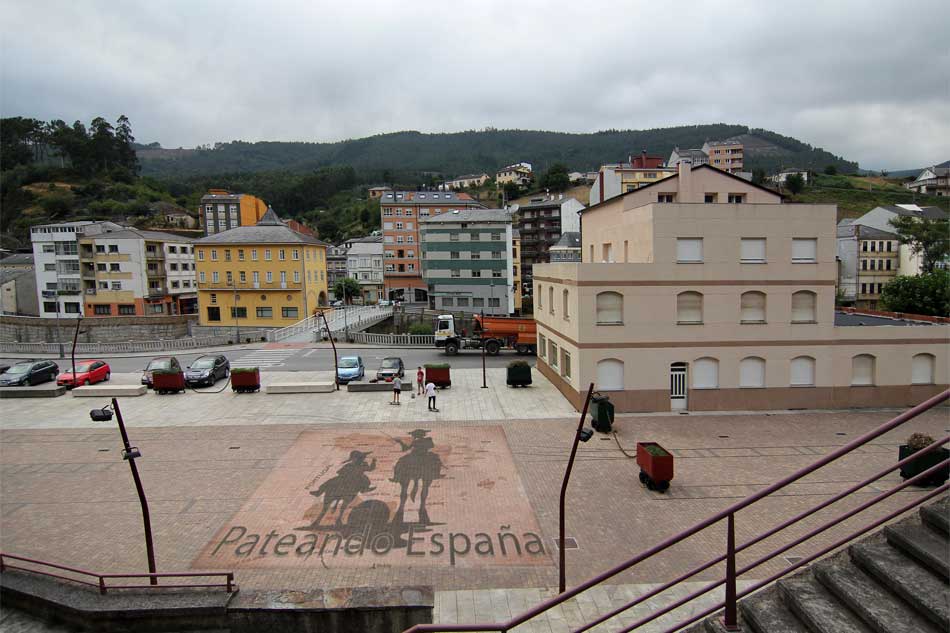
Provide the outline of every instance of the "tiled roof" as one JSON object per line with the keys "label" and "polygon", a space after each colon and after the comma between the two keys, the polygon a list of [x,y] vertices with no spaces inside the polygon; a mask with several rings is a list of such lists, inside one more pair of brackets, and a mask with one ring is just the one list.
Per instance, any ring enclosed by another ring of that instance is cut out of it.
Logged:
{"label": "tiled roof", "polygon": [[315,237],[294,231],[281,221],[272,208],[270,206],[256,226],[241,226],[199,239],[196,243],[203,244],[309,244],[327,246],[329,245]]}
{"label": "tiled roof", "polygon": [[466,222],[511,222],[511,215],[507,210],[502,209],[469,208],[445,213],[425,219],[420,219],[420,224]]}
{"label": "tiled roof", "polygon": [[392,204],[409,206],[422,205],[440,206],[453,205],[482,206],[465,193],[429,191],[418,192],[412,191],[396,191],[384,193],[380,199],[382,204]]}
{"label": "tiled roof", "polygon": [[581,248],[581,233],[577,232],[566,232],[561,235],[559,240],[551,247],[552,249],[559,248]]}
{"label": "tiled roof", "polygon": [[192,243],[196,239],[163,232],[144,230],[128,227],[124,227],[119,230],[107,230],[101,233],[85,236],[85,239],[141,239],[151,241],[166,241]]}

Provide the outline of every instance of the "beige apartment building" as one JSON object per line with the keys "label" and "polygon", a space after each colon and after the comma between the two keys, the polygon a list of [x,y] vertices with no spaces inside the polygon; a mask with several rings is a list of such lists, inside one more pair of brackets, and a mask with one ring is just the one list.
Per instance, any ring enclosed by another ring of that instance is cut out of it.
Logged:
{"label": "beige apartment building", "polygon": [[586,209],[582,214],[582,262],[537,265],[534,276],[535,315],[538,325],[538,368],[580,409],[589,384],[610,397],[619,412],[738,410],[912,405],[947,387],[949,327],[943,325],[907,326],[898,320],[879,320],[893,325],[849,326],[836,323],[835,300],[836,267],[835,205],[783,205],[778,194],[706,165],[695,167],[681,163],[677,175]]}

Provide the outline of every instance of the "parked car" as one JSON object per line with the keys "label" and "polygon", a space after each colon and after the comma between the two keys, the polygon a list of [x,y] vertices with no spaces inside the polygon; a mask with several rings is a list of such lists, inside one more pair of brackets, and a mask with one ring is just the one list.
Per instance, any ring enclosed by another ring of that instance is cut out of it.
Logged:
{"label": "parked car", "polygon": [[149,362],[144,371],[140,382],[150,388],[152,387],[152,372],[156,370],[160,370],[176,372],[182,372],[181,366],[176,357],[170,356],[155,357]]}
{"label": "parked car", "polygon": [[353,380],[359,380],[365,377],[365,369],[363,359],[359,356],[347,356],[341,358],[338,363],[337,372],[337,378],[339,383],[346,383]]}
{"label": "parked car", "polygon": [[88,385],[109,380],[111,376],[111,370],[108,364],[101,360],[84,360],[77,363],[75,369],[75,378],[74,378],[71,365],[68,371],[59,374],[56,380],[58,385],[63,385],[70,387]]}
{"label": "parked car", "polygon": [[397,357],[389,357],[383,359],[376,375],[378,380],[392,380],[395,376],[404,377],[404,364],[401,358]]}
{"label": "parked car", "polygon": [[230,362],[224,355],[210,355],[208,356],[202,356],[195,360],[186,370],[184,376],[186,385],[191,386],[209,386],[213,385],[220,379],[225,379],[229,377],[230,373]]}
{"label": "parked car", "polygon": [[36,360],[18,362],[0,376],[0,386],[16,386],[33,385],[55,380],[59,370],[57,364],[48,360],[34,361]]}

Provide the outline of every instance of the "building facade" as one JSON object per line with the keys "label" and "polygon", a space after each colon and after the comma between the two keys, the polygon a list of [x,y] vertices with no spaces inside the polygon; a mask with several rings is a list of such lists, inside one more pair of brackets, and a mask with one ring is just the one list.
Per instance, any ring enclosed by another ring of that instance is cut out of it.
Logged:
{"label": "building facade", "polygon": [[533,172],[530,164],[522,162],[520,163],[506,166],[497,171],[495,178],[497,187],[501,188],[508,183],[515,183],[521,186],[528,186],[533,178]]}
{"label": "building facade", "polygon": [[913,405],[947,387],[949,327],[937,325],[922,327],[850,327],[835,325],[835,205],[784,205],[775,193],[711,168],[681,166],[677,177],[607,201],[583,212],[582,262],[540,265],[535,272],[535,316],[538,326],[538,368],[580,409],[589,383],[609,397],[619,411],[739,410]]}
{"label": "building facade", "polygon": [[267,210],[267,205],[261,199],[249,194],[236,194],[220,189],[212,189],[200,199],[199,213],[206,235],[211,235],[241,226],[253,226],[261,219]]}
{"label": "building facade", "polygon": [[[950,214],[936,206],[926,206],[922,207],[915,204],[900,204],[876,207],[865,214],[853,220],[853,224],[865,226],[889,233],[894,232],[894,227],[890,224],[891,220],[900,216],[946,222],[950,220]],[[909,244],[901,244],[899,251],[899,270],[901,275],[919,275],[923,270],[923,259],[921,254],[914,253]],[[938,268],[950,266],[950,260],[937,264]]]}
{"label": "building facade", "polygon": [[901,243],[898,234],[879,230],[869,226],[842,221],[837,227],[838,295],[840,300],[847,303],[852,303],[855,307],[874,310],[878,309],[882,288],[899,274],[917,274],[918,271],[901,271],[900,266]]}
{"label": "building facade", "polygon": [[514,297],[514,309],[516,313],[520,314],[522,309],[522,301],[525,291],[521,273],[520,256],[520,245],[521,241],[519,229],[512,228],[512,247],[511,251],[512,261],[512,289]]}
{"label": "building facade", "polygon": [[950,160],[943,163],[926,168],[912,182],[905,184],[905,187],[919,194],[937,196],[943,197],[950,196]]}
{"label": "building facade", "polygon": [[311,315],[315,309],[328,304],[326,244],[315,238],[293,231],[280,220],[272,209],[268,209],[263,218],[253,226],[243,226],[203,238],[194,243],[198,277],[199,324],[203,325],[269,327],[282,327],[293,324]]}
{"label": "building facade", "polygon": [[733,174],[737,174],[744,171],[744,147],[742,143],[738,141],[708,141],[704,143],[702,150],[708,157],[708,164],[719,169]]}
{"label": "building facade", "polygon": [[479,174],[468,174],[446,181],[441,188],[443,190],[454,190],[472,187],[482,187],[491,177],[486,173]]}
{"label": "building facade", "polygon": [[143,316],[193,314],[197,309],[197,289],[193,240],[168,233],[127,228],[79,236],[79,258],[81,273],[83,309],[84,316]]}
{"label": "building facade", "polygon": [[671,154],[669,159],[666,164],[671,168],[677,168],[681,162],[687,162],[694,167],[708,163],[708,156],[701,148],[686,149],[682,149],[675,147]]}
{"label": "building facade", "polygon": [[509,315],[515,311],[513,280],[512,222],[510,213],[503,209],[467,209],[421,219],[424,279],[428,286],[429,308],[437,310],[454,310],[495,315]]}
{"label": "building facade", "polygon": [[675,174],[675,168],[667,168],[662,157],[648,155],[644,149],[640,155],[631,155],[626,163],[606,164],[601,167],[591,188],[589,199],[591,205],[599,203],[614,196],[634,190]]}
{"label": "building facade", "polygon": [[553,263],[566,262],[581,262],[581,234],[578,232],[565,232],[561,236],[557,243],[552,246],[549,250],[549,261]]}
{"label": "building facade", "polygon": [[384,193],[380,203],[381,208],[384,255],[384,279],[386,299],[413,304],[429,305],[428,286],[422,276],[422,263],[419,251],[420,236],[419,229],[420,221],[454,211],[483,207],[466,193],[424,191],[420,192],[396,191]]}
{"label": "building facade", "polygon": [[383,271],[383,239],[381,235],[376,235],[347,241],[347,271],[346,276],[356,280],[360,287],[360,303],[367,304],[373,304],[385,298]]}
{"label": "building facade", "polygon": [[561,194],[557,196],[534,198],[527,204],[521,206],[517,209],[518,217],[516,225],[521,238],[521,273],[525,282],[531,283],[534,264],[543,263],[550,261],[548,251],[560,238],[563,232],[580,232],[580,212],[585,206],[572,197],[565,197]]}
{"label": "building facade", "polygon": [[335,301],[336,300],[343,300],[342,296],[336,296],[335,290],[336,284],[347,276],[347,248],[345,243],[336,246],[330,245],[327,246],[327,265],[328,287]]}
{"label": "building facade", "polygon": [[39,316],[39,304],[36,286],[36,278],[33,270],[11,269],[0,270],[0,313],[9,315],[32,316]]}

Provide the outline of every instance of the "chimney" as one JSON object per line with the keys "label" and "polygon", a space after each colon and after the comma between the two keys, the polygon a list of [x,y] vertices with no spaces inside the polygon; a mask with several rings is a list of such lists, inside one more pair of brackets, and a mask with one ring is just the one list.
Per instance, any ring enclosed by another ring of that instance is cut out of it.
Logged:
{"label": "chimney", "polygon": [[678,166],[678,171],[677,188],[679,195],[676,197],[681,201],[685,201],[689,198],[691,178],[692,162],[690,158],[680,159]]}
{"label": "chimney", "polygon": [[646,168],[648,167],[647,162],[647,152],[645,148],[641,150],[641,163],[640,167],[642,168]]}

